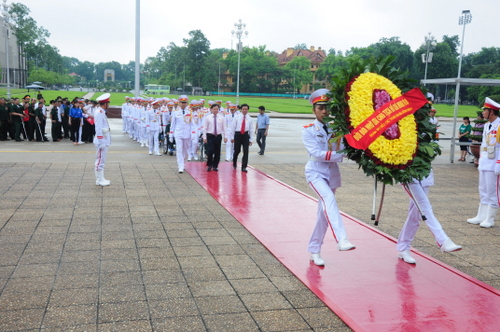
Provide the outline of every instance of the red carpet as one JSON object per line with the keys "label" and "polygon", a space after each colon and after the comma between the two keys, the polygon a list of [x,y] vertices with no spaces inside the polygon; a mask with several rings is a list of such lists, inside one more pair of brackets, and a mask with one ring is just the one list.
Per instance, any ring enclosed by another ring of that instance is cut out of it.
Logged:
{"label": "red carpet", "polygon": [[338,251],[331,232],[327,233],[321,254],[327,264],[323,269],[310,263],[307,245],[315,220],[317,204],[315,199],[259,171],[249,168],[247,173],[232,169],[231,163],[220,163],[219,172],[206,172],[205,163],[187,163],[187,172],[244,226],[278,259],[306,285],[352,329],[361,331],[500,331],[500,291],[420,252],[413,251],[418,265],[410,265],[397,258],[395,239],[365,224],[346,214],[342,214],[349,239],[357,246],[356,250],[344,252]]}

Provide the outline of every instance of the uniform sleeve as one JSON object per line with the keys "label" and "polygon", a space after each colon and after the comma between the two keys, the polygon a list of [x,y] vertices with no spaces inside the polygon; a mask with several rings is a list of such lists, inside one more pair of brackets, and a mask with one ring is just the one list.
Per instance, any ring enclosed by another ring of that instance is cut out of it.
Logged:
{"label": "uniform sleeve", "polygon": [[311,160],[322,162],[342,162],[343,158],[343,154],[339,153],[335,151],[322,150],[320,145],[318,143],[314,134],[311,130],[304,129],[302,135],[303,142],[310,156]]}
{"label": "uniform sleeve", "polygon": [[177,117],[176,117],[174,112],[172,112],[171,117],[171,123],[170,130],[170,134],[173,134],[175,130],[177,119],[176,121]]}
{"label": "uniform sleeve", "polygon": [[232,120],[230,128],[228,128],[227,138],[231,140],[235,138],[234,137],[236,125],[238,121],[238,117],[234,117]]}
{"label": "uniform sleeve", "polygon": [[249,142],[252,142],[254,130],[253,129],[253,120],[250,116],[247,118],[251,119],[249,120],[250,124],[249,122],[249,128],[250,128],[248,132],[249,134]]}
{"label": "uniform sleeve", "polygon": [[95,134],[98,140],[99,139],[104,139],[103,128],[103,121],[102,113],[100,113],[100,110],[96,112],[95,117]]}
{"label": "uniform sleeve", "polygon": [[225,121],[222,121],[222,139],[226,138],[227,136],[226,127],[226,123],[225,118],[222,119]]}

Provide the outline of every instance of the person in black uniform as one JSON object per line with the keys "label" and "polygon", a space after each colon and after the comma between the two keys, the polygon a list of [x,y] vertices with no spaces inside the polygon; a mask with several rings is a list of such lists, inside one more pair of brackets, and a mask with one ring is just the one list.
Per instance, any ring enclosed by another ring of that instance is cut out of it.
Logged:
{"label": "person in black uniform", "polygon": [[44,104],[43,102],[39,102],[34,112],[35,118],[35,125],[36,141],[39,142],[46,140],[42,129],[42,125],[45,120],[45,116],[43,114],[43,108]]}
{"label": "person in black uniform", "polygon": [[9,109],[7,105],[6,106],[6,102],[5,98],[1,97],[0,100],[0,141],[5,141],[9,139],[7,139],[7,135],[9,124],[10,118],[9,113]]}
{"label": "person in black uniform", "polygon": [[57,100],[54,105],[54,106],[51,110],[51,121],[52,123],[51,134],[53,142],[59,142],[61,139],[61,123],[59,119],[59,108],[61,105],[61,101]]}
{"label": "person in black uniform", "polygon": [[22,125],[22,122],[25,115],[23,112],[23,108],[24,107],[19,104],[19,98],[14,98],[12,103],[10,107],[10,113],[13,125],[14,125],[15,137],[16,142],[24,141],[20,138],[20,137]]}

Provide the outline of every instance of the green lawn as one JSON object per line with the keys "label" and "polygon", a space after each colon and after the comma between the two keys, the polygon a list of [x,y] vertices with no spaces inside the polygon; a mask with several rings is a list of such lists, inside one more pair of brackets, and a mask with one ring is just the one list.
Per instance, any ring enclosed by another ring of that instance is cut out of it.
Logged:
{"label": "green lawn", "polygon": [[[482,110],[477,106],[463,105],[459,105],[458,110],[458,118],[462,118],[468,116],[472,120],[477,118],[477,111]],[[433,104],[436,109],[436,117],[453,117],[454,111],[454,105],[440,104]]]}
{"label": "green lawn", "polygon": [[[247,103],[250,107],[250,112],[258,112],[257,108],[262,105],[268,110],[283,113],[287,113],[306,114],[311,112],[311,107],[308,101],[303,99],[281,98],[249,97],[240,97],[240,104]],[[71,100],[75,97],[81,98],[88,93],[86,89],[82,91],[50,90],[43,90],[42,93],[47,103],[51,100],[55,99],[59,96],[63,97],[67,97]],[[468,116],[472,119],[477,118],[477,111],[481,110],[477,106],[459,105],[458,116],[460,118]],[[454,105],[440,104],[435,104],[434,107],[436,108],[438,117],[453,117]],[[236,102],[235,96],[189,96],[190,99],[205,99],[207,107],[209,100],[222,100],[223,107],[227,101]],[[133,93],[117,93],[113,92],[111,95],[111,105],[121,105],[125,100],[126,96],[133,96]],[[25,89],[11,89],[11,95],[21,98],[29,92]],[[91,99],[95,99],[105,92],[95,92]],[[0,96],[6,96],[6,88],[0,88]],[[33,97],[36,97],[37,91],[30,90],[29,94]],[[165,97],[174,98],[178,98],[178,95],[165,95]],[[152,97],[164,97],[157,95],[146,95]]]}

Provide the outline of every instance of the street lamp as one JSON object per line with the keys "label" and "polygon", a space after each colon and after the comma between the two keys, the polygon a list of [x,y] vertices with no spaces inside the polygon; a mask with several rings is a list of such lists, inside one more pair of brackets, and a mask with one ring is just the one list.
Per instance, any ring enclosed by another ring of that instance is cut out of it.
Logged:
{"label": "street lamp", "polygon": [[246,37],[248,35],[248,31],[246,29],[246,24],[242,23],[242,19],[239,19],[239,22],[234,24],[236,31],[232,29],[231,33],[234,37],[234,34],[238,40],[237,48],[238,56],[237,78],[237,83],[236,100],[236,104],[239,105],[239,89],[240,67],[240,56],[242,49],[242,45],[241,41],[242,37]]}
{"label": "street lamp", "polygon": [[428,79],[427,78],[427,74],[428,64],[432,62],[433,53],[429,51],[434,49],[437,44],[435,39],[433,35],[429,32],[427,36],[424,37],[426,50],[425,54],[422,54],[422,62],[425,63],[425,67],[424,80]]}
{"label": "street lamp", "polygon": [[9,99],[11,98],[10,77],[9,53],[9,48],[10,30],[13,26],[13,22],[10,22],[11,19],[15,19],[18,15],[15,13],[10,14],[9,11],[11,5],[7,4],[7,0],[3,0],[3,4],[2,16],[4,21],[4,25],[6,33],[5,43],[6,51],[6,58],[7,80],[7,98]]}
{"label": "street lamp", "polygon": [[459,18],[459,25],[463,25],[463,30],[461,44],[461,48],[459,62],[458,72],[456,85],[455,98],[454,116],[453,129],[451,141],[450,152],[450,162],[453,163],[455,143],[456,127],[456,121],[458,113],[458,106],[460,87],[461,68],[463,55],[464,38],[465,34],[465,28],[467,24],[471,23],[472,17],[470,10],[462,10],[462,14]]}

